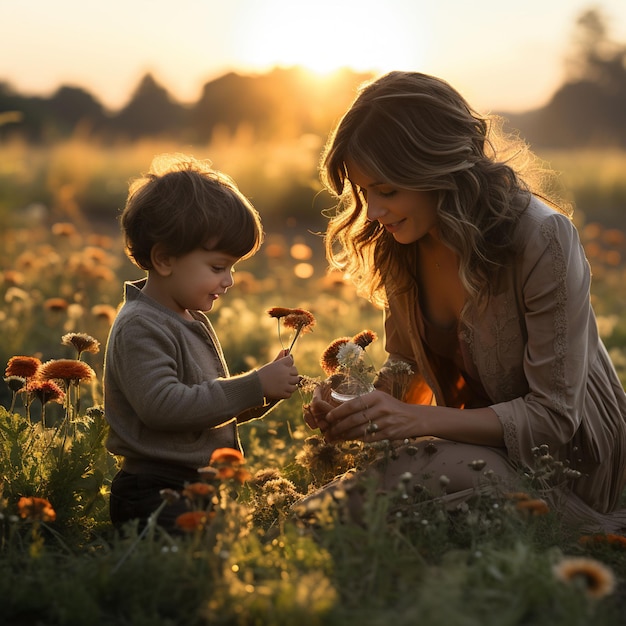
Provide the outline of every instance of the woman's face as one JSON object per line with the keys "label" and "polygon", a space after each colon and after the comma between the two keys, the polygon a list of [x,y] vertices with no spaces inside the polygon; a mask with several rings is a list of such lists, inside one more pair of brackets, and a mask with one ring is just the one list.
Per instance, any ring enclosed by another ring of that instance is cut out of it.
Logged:
{"label": "woman's face", "polygon": [[363,171],[353,161],[348,160],[346,164],[348,178],[357,188],[367,209],[367,218],[371,221],[379,221],[398,243],[409,244],[417,241],[428,235],[436,235],[437,223],[437,193],[433,191],[420,191],[397,187],[382,180],[376,180]]}

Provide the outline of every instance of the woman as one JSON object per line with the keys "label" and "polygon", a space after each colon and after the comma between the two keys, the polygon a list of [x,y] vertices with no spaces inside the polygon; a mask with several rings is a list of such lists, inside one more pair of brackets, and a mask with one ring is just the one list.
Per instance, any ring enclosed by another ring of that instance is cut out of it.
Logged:
{"label": "woman", "polygon": [[[505,483],[536,463],[537,450],[568,467],[565,483],[545,494],[560,506],[567,519],[584,527],[611,530],[626,526],[626,511],[614,513],[624,487],[626,472],[626,396],[598,333],[590,298],[590,269],[569,214],[541,197],[536,186],[497,151],[493,123],[477,114],[456,90],[442,80],[418,73],[392,72],[365,86],[331,135],[322,160],[323,182],[340,201],[327,229],[326,246],[331,265],[349,274],[362,294],[385,308],[385,339],[389,362],[401,360],[411,364],[414,378],[403,400],[384,392],[385,376],[380,376],[377,390],[333,408],[322,387],[305,413],[309,425],[320,428],[328,440],[409,441],[412,445],[379,471],[383,485],[391,489],[406,470],[435,490],[439,477],[446,476],[448,499],[465,499],[477,485],[474,461],[482,461]],[[415,438],[436,439],[434,445],[421,445]],[[519,158],[525,152],[512,145]]]}

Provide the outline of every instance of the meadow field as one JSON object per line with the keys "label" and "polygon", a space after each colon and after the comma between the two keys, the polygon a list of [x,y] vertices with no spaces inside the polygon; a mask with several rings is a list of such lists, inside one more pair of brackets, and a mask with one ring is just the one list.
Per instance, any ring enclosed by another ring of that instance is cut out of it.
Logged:
{"label": "meadow field", "polygon": [[[96,144],[83,137],[36,147],[17,141],[0,145],[0,357],[6,368],[13,356],[33,357],[45,364],[70,358],[85,364],[84,375],[64,383],[60,399],[22,392],[20,377],[6,376],[0,394],[0,624],[154,626],[218,624],[433,625],[478,626],[624,624],[626,612],[626,536],[585,535],[563,525],[556,512],[547,509],[540,493],[546,478],[559,472],[546,458],[519,477],[519,492],[480,497],[455,511],[444,510],[433,494],[409,491],[401,483],[395,492],[369,494],[362,524],[350,523],[342,498],[294,514],[294,504],[311,489],[364,462],[374,453],[394,454],[393,446],[329,445],[303,423],[301,406],[309,399],[307,388],[278,405],[266,418],[240,426],[246,463],[224,460],[206,480],[207,487],[188,494],[196,514],[183,536],[170,536],[151,524],[116,535],[108,521],[108,489],[117,464],[103,446],[106,430],[102,410],[102,363],[107,335],[121,297],[123,281],[142,276],[125,257],[116,220],[130,179],[148,168],[154,154],[186,151],[230,174],[261,211],[267,238],[259,254],[237,267],[234,286],[211,314],[232,372],[243,372],[272,357],[290,338],[266,312],[274,306],[305,308],[316,317],[313,329],[299,338],[294,354],[300,373],[312,379],[324,377],[318,359],[331,340],[369,328],[382,338],[381,312],[359,297],[341,275],[326,273],[322,235],[330,199],[321,192],[316,169],[322,139],[312,135],[278,144],[258,142],[243,127],[236,136],[218,135],[207,146],[183,146],[155,141],[108,145]],[[626,383],[626,154],[617,150],[543,153],[543,159],[561,172],[561,181],[576,209],[575,217],[593,272],[593,296],[600,330],[622,379]],[[81,354],[68,337],[84,333],[94,340]],[[367,348],[375,364],[383,363],[382,339]]]}

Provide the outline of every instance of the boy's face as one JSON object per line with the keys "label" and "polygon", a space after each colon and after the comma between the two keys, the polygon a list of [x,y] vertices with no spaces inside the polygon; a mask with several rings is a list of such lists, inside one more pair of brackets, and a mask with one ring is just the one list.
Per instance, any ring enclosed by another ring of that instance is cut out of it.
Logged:
{"label": "boy's face", "polygon": [[162,294],[170,303],[165,305],[182,315],[188,310],[210,311],[218,297],[226,293],[227,289],[234,284],[233,275],[234,264],[240,259],[222,252],[200,248],[181,256],[170,258],[171,272],[165,286],[167,293]]}

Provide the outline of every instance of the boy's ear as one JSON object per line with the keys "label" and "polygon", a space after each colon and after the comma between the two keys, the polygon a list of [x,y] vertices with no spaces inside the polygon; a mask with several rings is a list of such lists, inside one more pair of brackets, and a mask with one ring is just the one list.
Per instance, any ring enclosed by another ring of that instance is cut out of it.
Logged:
{"label": "boy's ear", "polygon": [[160,276],[169,276],[172,271],[172,261],[174,257],[168,252],[163,244],[157,243],[152,247],[150,256],[153,268]]}

